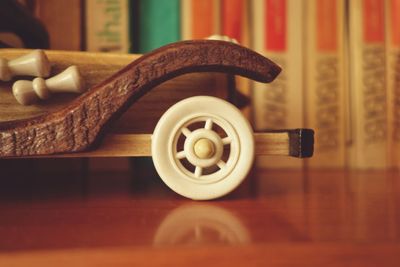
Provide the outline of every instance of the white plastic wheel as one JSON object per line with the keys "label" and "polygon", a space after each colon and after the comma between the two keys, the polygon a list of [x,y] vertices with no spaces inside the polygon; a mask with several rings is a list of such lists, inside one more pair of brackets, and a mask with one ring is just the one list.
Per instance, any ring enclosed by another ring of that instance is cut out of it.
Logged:
{"label": "white plastic wheel", "polygon": [[246,177],[252,165],[254,158],[254,140],[252,128],[249,123],[235,106],[221,99],[208,96],[196,96],[180,101],[167,110],[160,119],[154,131],[152,138],[152,156],[156,170],[164,182],[173,190],[179,194],[195,200],[204,200],[217,198],[227,194],[236,188]]}

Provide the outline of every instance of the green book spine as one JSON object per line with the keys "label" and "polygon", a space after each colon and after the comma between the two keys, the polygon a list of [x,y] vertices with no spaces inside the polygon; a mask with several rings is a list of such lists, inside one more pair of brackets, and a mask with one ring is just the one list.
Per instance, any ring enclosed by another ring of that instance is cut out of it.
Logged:
{"label": "green book spine", "polygon": [[180,40],[180,0],[140,0],[139,5],[139,42],[138,53],[145,53],[167,44]]}

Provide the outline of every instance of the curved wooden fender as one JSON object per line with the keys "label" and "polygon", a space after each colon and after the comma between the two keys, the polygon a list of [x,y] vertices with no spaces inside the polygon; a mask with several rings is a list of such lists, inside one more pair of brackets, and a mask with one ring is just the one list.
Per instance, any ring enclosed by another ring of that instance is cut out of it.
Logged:
{"label": "curved wooden fender", "polygon": [[253,51],[238,45],[223,41],[205,40],[179,42],[165,46],[139,58],[101,83],[93,87],[61,110],[42,116],[30,119],[0,123],[0,157],[28,156],[82,151],[87,149],[101,137],[108,123],[112,121],[143,95],[157,85],[179,75],[192,72],[224,72],[242,76],[264,83],[271,82],[281,71],[280,67],[268,59]]}

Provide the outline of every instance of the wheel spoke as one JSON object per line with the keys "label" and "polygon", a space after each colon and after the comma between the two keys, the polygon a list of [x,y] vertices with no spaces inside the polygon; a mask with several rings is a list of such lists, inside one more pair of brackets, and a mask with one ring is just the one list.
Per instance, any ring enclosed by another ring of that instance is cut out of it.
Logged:
{"label": "wheel spoke", "polygon": [[176,155],[177,160],[178,159],[182,159],[186,158],[186,155],[184,150],[177,152]]}
{"label": "wheel spoke", "polygon": [[191,132],[188,128],[184,127],[181,129],[182,134],[184,134],[187,138],[191,133]]}
{"label": "wheel spoke", "polygon": [[199,178],[202,174],[202,167],[196,166],[195,170],[195,174],[194,172],[196,178]]}
{"label": "wheel spoke", "polygon": [[226,163],[224,161],[220,160],[217,164],[217,166],[221,169],[223,169],[226,165]]}
{"label": "wheel spoke", "polygon": [[222,142],[224,145],[231,144],[232,139],[228,136],[228,137],[223,138],[222,141]]}
{"label": "wheel spoke", "polygon": [[211,120],[210,118],[206,120],[205,127],[204,128],[208,130],[211,130],[213,125],[213,123],[212,118]]}

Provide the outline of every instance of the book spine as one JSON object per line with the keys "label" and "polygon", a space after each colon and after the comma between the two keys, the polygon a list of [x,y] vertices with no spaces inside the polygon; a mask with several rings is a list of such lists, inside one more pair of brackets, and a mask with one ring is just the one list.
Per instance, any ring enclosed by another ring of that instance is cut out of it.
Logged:
{"label": "book spine", "polygon": [[306,56],[305,60],[306,64],[305,73],[305,122],[307,128],[311,128],[315,130],[315,136],[314,156],[307,161],[307,166],[317,168],[336,168],[345,166],[345,95],[347,91],[347,84],[345,80],[344,28],[345,16],[345,0],[306,0],[306,11],[305,52]]}
{"label": "book spine", "polygon": [[386,0],[386,42],[387,64],[386,74],[388,90],[388,141],[389,163],[389,167],[400,168],[400,32],[398,28],[400,24],[400,0]]}
{"label": "book spine", "polygon": [[[294,0],[253,0],[252,15],[253,20],[252,24],[253,49],[267,57],[282,67],[282,73],[271,84],[254,83],[252,92],[253,110],[253,121],[256,130],[274,129],[295,128],[303,127],[303,93],[302,89],[303,85],[303,5],[302,1]],[[258,157],[258,166],[282,168],[299,168],[303,165],[301,160],[291,158],[267,157]]]}
{"label": "book spine", "polygon": [[181,31],[183,40],[198,39],[204,39],[212,35],[221,33],[221,0],[181,0]]}
{"label": "book spine", "polygon": [[139,23],[139,53],[146,53],[167,44],[180,40],[180,0],[140,0],[139,5],[140,14]]}
{"label": "book spine", "polygon": [[[250,47],[249,22],[249,8],[248,1],[242,0],[222,0],[221,5],[221,34],[225,36],[235,39],[241,45],[246,47]],[[250,80],[241,76],[235,76],[235,87],[234,97],[233,101],[239,102],[236,92],[238,92],[246,97],[251,98],[251,86]],[[241,109],[242,113],[250,120],[250,105]]]}
{"label": "book spine", "polygon": [[96,52],[115,52],[128,53],[130,50],[130,41],[129,4],[129,0],[100,1],[94,0],[86,0],[86,5],[85,9],[86,17],[86,50]]}
{"label": "book spine", "polygon": [[73,50],[77,51],[81,50],[83,42],[82,39],[82,19],[83,15],[82,0],[59,1],[45,0],[35,1],[33,13],[44,24],[49,35],[51,49],[62,50]]}
{"label": "book spine", "polygon": [[384,25],[384,0],[353,0],[349,2],[349,40],[350,62],[350,116],[351,136],[351,145],[349,148],[349,160],[351,168],[360,169],[379,169],[386,168],[387,164],[387,120],[386,87],[385,69],[386,67]]}
{"label": "book spine", "polygon": [[244,29],[245,7],[245,0],[222,0],[221,7],[221,15],[222,31],[222,35],[225,35],[235,39],[240,43],[242,43],[242,38]]}

